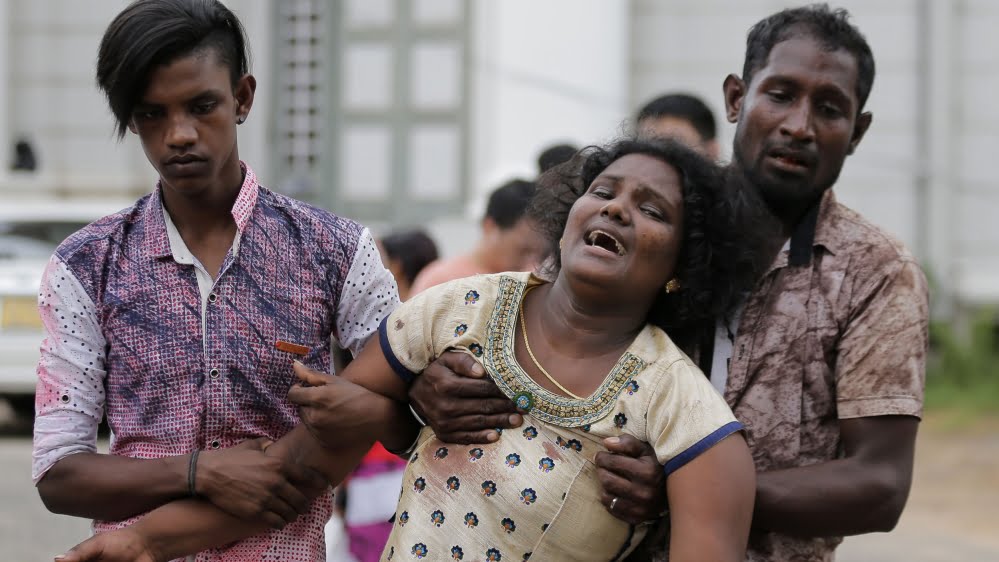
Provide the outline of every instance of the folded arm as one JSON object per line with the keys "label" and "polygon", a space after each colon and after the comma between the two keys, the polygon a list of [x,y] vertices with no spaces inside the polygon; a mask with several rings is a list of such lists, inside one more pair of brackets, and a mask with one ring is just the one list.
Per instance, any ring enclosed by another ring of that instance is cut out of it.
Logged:
{"label": "folded arm", "polygon": [[[368,345],[342,376],[333,376],[309,370],[298,362],[295,366],[295,373],[310,386],[294,386],[288,397],[300,406],[304,423],[266,449],[265,454],[280,459],[285,463],[303,466],[321,473],[324,478],[323,485],[300,490],[311,501],[331,484],[338,483],[352,470],[375,441],[380,440],[389,448],[404,447],[413,441],[416,429],[404,404],[378,393],[404,397],[407,385],[392,372],[378,345]],[[129,528],[96,536],[68,552],[66,561],[89,560],[130,560],[136,557],[120,553],[142,552],[150,560],[168,560],[240,540],[268,529],[268,523],[260,519],[238,519],[204,501],[190,499],[170,503],[151,512]],[[377,393],[347,380],[358,379]]]}
{"label": "folded arm", "polygon": [[841,433],[845,454],[844,458],[809,466],[759,473],[754,528],[802,536],[840,536],[892,530],[904,509],[911,483],[915,441],[919,419],[911,416],[881,416],[840,420]]}
{"label": "folded arm", "polygon": [[905,505],[911,482],[915,443],[922,401],[928,338],[928,300],[926,279],[918,265],[910,260],[887,264],[884,276],[873,276],[859,292],[849,321],[838,341],[835,365],[836,391],[842,458],[808,466],[765,472],[758,475],[759,485],[753,526],[762,529],[803,536],[840,536],[891,530],[897,522]]}

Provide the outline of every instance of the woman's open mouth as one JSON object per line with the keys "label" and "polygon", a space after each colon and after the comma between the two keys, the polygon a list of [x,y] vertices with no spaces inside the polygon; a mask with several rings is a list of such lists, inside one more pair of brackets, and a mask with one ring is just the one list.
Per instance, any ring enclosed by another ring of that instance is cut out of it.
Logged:
{"label": "woman's open mouth", "polygon": [[605,231],[601,230],[593,230],[585,238],[586,244],[593,247],[600,248],[606,251],[623,257],[626,253],[623,245],[612,235]]}

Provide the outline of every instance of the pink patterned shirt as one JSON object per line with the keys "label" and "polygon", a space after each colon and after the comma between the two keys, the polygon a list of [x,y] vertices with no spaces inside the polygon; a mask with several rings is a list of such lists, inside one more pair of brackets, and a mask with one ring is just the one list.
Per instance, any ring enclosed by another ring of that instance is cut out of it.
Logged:
{"label": "pink patterned shirt", "polygon": [[[196,449],[228,448],[250,438],[280,439],[299,422],[295,407],[286,400],[287,391],[296,380],[291,368],[292,356],[275,348],[277,339],[304,345],[312,350],[302,361],[314,368],[329,372],[331,335],[356,354],[398,302],[395,282],[382,263],[369,231],[355,222],[272,192],[259,185],[253,172],[245,166],[245,179],[232,211],[239,231],[215,281],[186,247],[162,205],[159,188],[129,208],[95,222],[65,240],[52,258],[42,281],[38,304],[46,332],[38,373],[32,476],[37,484],[51,466],[71,453],[96,452],[97,422],[106,414],[112,433],[110,453],[144,459],[184,454]],[[325,560],[323,528],[332,511],[329,492],[316,499],[310,512],[281,530],[269,531],[223,548],[200,553],[197,561],[271,560]],[[130,522],[94,522],[96,532],[118,528]]]}

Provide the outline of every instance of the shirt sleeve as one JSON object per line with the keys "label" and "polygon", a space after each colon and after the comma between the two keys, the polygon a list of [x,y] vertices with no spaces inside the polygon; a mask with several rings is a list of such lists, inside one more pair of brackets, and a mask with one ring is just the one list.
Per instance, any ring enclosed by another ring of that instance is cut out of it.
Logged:
{"label": "shirt sleeve", "polygon": [[661,375],[657,387],[650,400],[647,421],[648,437],[667,476],[692,460],[726,437],[742,429],[742,425],[738,422],[720,394],[712,387],[709,381],[695,366],[685,359],[678,359],[667,367]]}
{"label": "shirt sleeve", "polygon": [[922,410],[926,355],[928,347],[928,285],[924,274],[914,261],[902,261],[887,275],[871,282],[869,287],[861,293],[838,345],[836,367],[837,410],[840,419],[885,415],[904,415],[921,416]]}
{"label": "shirt sleeve", "polygon": [[105,377],[106,341],[100,328],[95,304],[79,281],[60,258],[52,257],[44,273],[39,292],[39,312],[44,332],[39,364],[37,368],[36,415],[33,434],[32,477],[36,484],[55,463],[69,455],[82,452],[95,452],[98,425],[103,416],[105,402],[104,381]]}
{"label": "shirt sleeve", "polygon": [[409,382],[426,368],[434,358],[444,351],[444,344],[449,338],[444,338],[440,326],[449,315],[453,305],[455,287],[460,285],[460,281],[454,281],[432,287],[411,297],[384,320],[379,328],[379,339],[384,355],[393,369],[404,381]]}
{"label": "shirt sleeve", "polygon": [[351,351],[354,356],[358,355],[384,318],[399,305],[398,289],[392,274],[384,267],[380,254],[369,230],[365,228],[360,235],[355,255],[341,291],[337,312],[336,338],[340,346]]}

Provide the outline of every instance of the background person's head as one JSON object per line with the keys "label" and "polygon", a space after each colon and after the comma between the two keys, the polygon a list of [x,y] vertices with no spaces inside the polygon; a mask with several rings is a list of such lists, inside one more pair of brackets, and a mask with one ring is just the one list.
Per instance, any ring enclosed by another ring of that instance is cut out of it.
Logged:
{"label": "background person's head", "polygon": [[538,193],[528,213],[538,221],[540,231],[548,242],[551,259],[545,262],[552,270],[545,273],[554,279],[563,265],[560,244],[573,208],[585,196],[599,196],[594,180],[626,157],[643,155],[667,164],[679,180],[682,196],[682,233],[673,271],[661,270],[662,287],[675,276],[682,289],[668,294],[658,287],[648,320],[667,330],[674,339],[681,339],[688,328],[705,325],[728,310],[753,279],[757,257],[754,251],[756,244],[750,221],[754,215],[743,198],[727,190],[723,169],[689,147],[673,139],[639,138],[619,140],[604,147],[588,147],[581,152],[582,164],[579,169],[560,169],[541,177]]}
{"label": "background person's head", "polygon": [[544,257],[546,248],[543,240],[536,231],[536,226],[533,220],[526,216],[526,210],[536,191],[536,183],[521,179],[515,179],[507,182],[491,193],[482,223],[482,238],[479,245],[478,252],[480,259],[488,261],[489,269],[496,272],[509,271],[532,271]]}
{"label": "background person's head", "polygon": [[556,144],[547,147],[540,152],[537,159],[538,175],[542,174],[555,166],[562,164],[571,160],[578,151],[578,147],[568,144]]}
{"label": "background person's head", "polygon": [[855,150],[871,122],[871,114],[862,111],[872,87],[875,71],[873,56],[864,36],[849,21],[849,14],[843,9],[832,10],[825,3],[781,11],[757,23],[749,32],[742,78],[730,74],[724,83],[728,121],[737,123],[733,150],[735,163],[779,216],[791,222],[811,205],[837,180],[846,157]]}
{"label": "background person's head", "polygon": [[712,160],[718,160],[720,155],[716,122],[713,112],[700,98],[689,94],[674,93],[660,96],[647,102],[636,114],[635,122],[636,134],[640,137],[674,138],[700,151]]}
{"label": "background person's head", "polygon": [[439,258],[438,249],[432,238],[424,231],[420,229],[391,232],[378,240],[384,265],[393,275],[396,280],[401,300],[405,300],[409,297],[410,288],[417,275],[430,263]]}
{"label": "background person's head", "polygon": [[240,174],[236,144],[236,125],[246,119],[252,105],[256,81],[248,72],[248,56],[244,30],[236,16],[217,0],[137,0],[124,9],[106,29],[99,48],[96,77],[113,113],[120,139],[128,129],[139,136],[145,153],[168,188],[210,183],[215,180],[231,181],[233,174]]}

